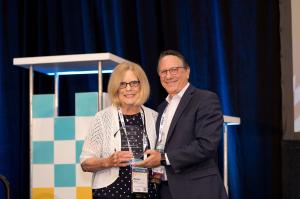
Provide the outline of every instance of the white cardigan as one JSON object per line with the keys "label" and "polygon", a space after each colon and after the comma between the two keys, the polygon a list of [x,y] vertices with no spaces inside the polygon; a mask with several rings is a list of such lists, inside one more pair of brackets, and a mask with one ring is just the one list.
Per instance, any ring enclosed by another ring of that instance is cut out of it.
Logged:
{"label": "white cardigan", "polygon": [[[116,106],[109,106],[96,114],[91,126],[90,131],[86,138],[84,142],[83,148],[80,157],[80,161],[81,163],[87,159],[93,157],[105,158],[113,154],[115,149],[120,152],[121,148],[121,137],[119,132],[114,138],[114,134],[119,130],[118,112]],[[118,178],[119,174],[119,167],[110,167],[112,168],[102,169],[93,173],[92,186],[93,189],[103,188],[111,184]],[[157,118],[157,112],[149,108],[142,106],[145,114],[146,125],[146,129],[150,144],[150,148],[154,150],[156,139],[155,123]]]}

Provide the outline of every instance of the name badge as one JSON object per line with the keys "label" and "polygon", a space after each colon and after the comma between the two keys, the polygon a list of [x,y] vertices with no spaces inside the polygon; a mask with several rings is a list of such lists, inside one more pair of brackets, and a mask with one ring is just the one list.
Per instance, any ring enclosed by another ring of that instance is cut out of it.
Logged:
{"label": "name badge", "polygon": [[132,192],[135,193],[135,192],[142,193],[148,193],[148,170],[147,168],[133,167],[132,168]]}

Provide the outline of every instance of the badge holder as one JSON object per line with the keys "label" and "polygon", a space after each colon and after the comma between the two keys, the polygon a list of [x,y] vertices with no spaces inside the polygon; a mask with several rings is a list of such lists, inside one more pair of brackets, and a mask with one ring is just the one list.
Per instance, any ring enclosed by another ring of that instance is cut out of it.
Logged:
{"label": "badge holder", "polygon": [[[132,188],[131,186],[132,193],[138,193],[147,194],[148,192],[148,179],[149,170],[146,168],[133,166],[133,164],[138,162],[142,161],[142,157],[146,158],[148,156],[146,156],[143,151],[142,153],[133,153],[133,159],[130,163],[131,168],[132,172],[132,177],[131,182]],[[143,149],[145,149],[147,144],[147,143],[145,139],[147,138],[143,137]]]}
{"label": "badge holder", "polygon": [[[136,167],[131,165],[132,173],[132,177],[131,181],[132,187],[132,193],[148,193],[148,169],[146,168]],[[141,161],[140,159],[135,159],[131,162],[134,163]]]}

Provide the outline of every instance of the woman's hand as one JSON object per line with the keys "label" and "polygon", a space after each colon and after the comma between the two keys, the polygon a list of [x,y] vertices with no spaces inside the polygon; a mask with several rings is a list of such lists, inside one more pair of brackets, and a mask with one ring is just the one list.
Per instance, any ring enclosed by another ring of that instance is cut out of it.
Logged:
{"label": "woman's hand", "polygon": [[81,164],[82,170],[85,172],[94,172],[104,169],[112,167],[124,167],[129,165],[129,161],[132,160],[133,155],[132,154],[131,152],[127,151],[117,151],[107,158],[102,158],[92,157],[86,160],[82,163]]}
{"label": "woman's hand", "polygon": [[107,158],[107,167],[125,167],[129,165],[129,161],[132,160],[133,157],[132,152],[128,151],[117,151]]}

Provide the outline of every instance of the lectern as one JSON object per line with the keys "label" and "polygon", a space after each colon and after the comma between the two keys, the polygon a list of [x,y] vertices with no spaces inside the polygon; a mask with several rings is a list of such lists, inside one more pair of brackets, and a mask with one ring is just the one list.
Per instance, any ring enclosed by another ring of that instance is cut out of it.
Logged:
{"label": "lectern", "polygon": [[[16,58],[12,61],[15,65],[29,69],[30,123],[30,161],[31,165],[30,176],[31,198],[56,198],[60,199],[71,198],[92,198],[91,193],[91,174],[82,172],[79,163],[79,157],[83,143],[85,137],[94,114],[104,106],[109,104],[102,92],[102,73],[107,72],[111,72],[118,63],[129,61],[110,53],[97,53],[93,54],[85,54],[65,55],[36,57]],[[58,105],[59,76],[69,74],[90,74],[93,73],[98,74],[98,92],[84,93],[75,93],[75,116],[66,116],[62,117],[58,115]],[[34,71],[49,75],[54,75],[54,94],[34,94],[33,85]]]}

